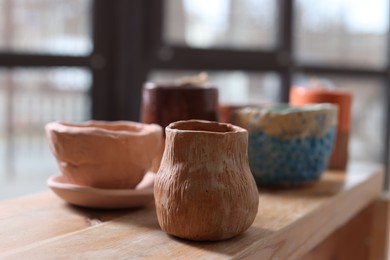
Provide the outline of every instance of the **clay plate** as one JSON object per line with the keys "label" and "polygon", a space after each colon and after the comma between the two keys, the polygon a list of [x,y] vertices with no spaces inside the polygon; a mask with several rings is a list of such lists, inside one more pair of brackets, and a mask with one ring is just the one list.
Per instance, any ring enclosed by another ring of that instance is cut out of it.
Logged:
{"label": "clay plate", "polygon": [[74,205],[87,207],[91,208],[110,209],[128,208],[139,207],[146,204],[154,199],[153,189],[155,174],[149,171],[135,189],[103,189],[77,185],[68,182],[64,176],[60,175],[53,175],[47,180],[47,184],[55,194],[69,203]]}

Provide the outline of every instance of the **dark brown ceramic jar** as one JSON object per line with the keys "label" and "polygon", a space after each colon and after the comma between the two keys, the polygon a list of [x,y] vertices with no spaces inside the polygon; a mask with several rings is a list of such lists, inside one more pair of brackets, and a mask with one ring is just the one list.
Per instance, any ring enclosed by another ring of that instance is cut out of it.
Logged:
{"label": "dark brown ceramic jar", "polygon": [[[164,128],[172,122],[183,120],[198,119],[213,121],[218,121],[218,89],[214,86],[210,84],[187,84],[183,85],[173,84],[158,84],[150,82],[146,82],[143,87],[141,113],[141,121],[144,123],[154,123],[158,124]],[[159,153],[153,162],[151,171],[156,172],[158,171],[164,149],[164,145],[162,145]]]}
{"label": "dark brown ceramic jar", "polygon": [[164,85],[148,82],[144,84],[142,98],[141,117],[141,121],[145,123],[156,123],[164,127],[168,126],[172,122],[181,120],[198,119],[213,121],[218,121],[218,89],[214,86],[209,84],[197,85],[190,84],[182,85],[169,84]]}

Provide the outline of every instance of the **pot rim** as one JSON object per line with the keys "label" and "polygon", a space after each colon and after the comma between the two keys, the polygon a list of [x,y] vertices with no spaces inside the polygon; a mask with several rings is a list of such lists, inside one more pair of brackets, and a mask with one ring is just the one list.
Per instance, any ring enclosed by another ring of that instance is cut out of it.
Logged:
{"label": "pot rim", "polygon": [[328,103],[309,103],[302,106],[294,106],[287,103],[281,103],[279,104],[275,104],[270,106],[256,107],[249,107],[243,108],[238,110],[239,113],[261,113],[262,115],[283,116],[287,116],[299,113],[307,113],[324,112],[331,111],[338,112],[338,106],[334,104]]}
{"label": "pot rim", "polygon": [[[200,133],[209,134],[224,135],[228,135],[240,133],[247,133],[247,130],[241,127],[231,124],[227,123],[223,123],[215,121],[200,120],[194,119],[190,119],[192,120],[182,120],[170,123],[166,128],[165,128],[167,132],[184,133]],[[221,131],[190,129],[180,129],[174,128],[181,124],[195,124],[212,127],[217,127],[229,129],[231,131]]]}
{"label": "pot rim", "polygon": [[[162,133],[162,129],[160,125],[154,124],[148,124],[130,121],[108,121],[94,120],[84,121],[86,122],[77,123],[61,121],[57,121],[46,124],[45,129],[49,131],[54,131],[59,133],[78,134],[103,135],[139,136],[144,136],[160,132]],[[104,127],[121,127],[121,130],[109,129]]]}
{"label": "pot rim", "polygon": [[291,87],[291,91],[298,92],[298,94],[313,94],[318,95],[318,94],[322,95],[325,94],[331,96],[338,96],[342,98],[351,98],[353,94],[349,91],[344,89],[335,88],[319,87],[308,87],[299,85],[295,85]]}
{"label": "pot rim", "polygon": [[219,89],[214,85],[209,83],[199,84],[188,84],[182,85],[175,83],[161,83],[163,84],[152,82],[145,82],[144,85],[144,89],[157,89],[176,90],[213,90],[217,91]]}

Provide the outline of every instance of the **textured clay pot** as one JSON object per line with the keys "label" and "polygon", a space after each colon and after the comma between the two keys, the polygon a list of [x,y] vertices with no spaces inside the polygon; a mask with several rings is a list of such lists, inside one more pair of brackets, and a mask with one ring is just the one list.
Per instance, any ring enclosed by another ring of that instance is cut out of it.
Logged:
{"label": "textured clay pot", "polygon": [[253,222],[258,210],[258,191],[253,177],[249,168],[247,152],[248,134],[245,129],[229,124],[197,120],[172,122],[166,129],[166,145],[161,165],[156,178],[154,188],[157,217],[161,228],[169,234],[179,237],[192,240],[204,240],[208,241],[228,239],[241,233],[248,229]]}
{"label": "textured clay pot", "polygon": [[47,124],[45,128],[50,147],[58,163],[61,172],[71,183],[99,188],[114,189],[121,189],[134,188],[142,179],[145,174],[148,170],[162,143],[162,128],[154,124],[147,124],[125,121],[110,122],[100,121],[90,121],[78,124],[61,122],[54,122]]}
{"label": "textured clay pot", "polygon": [[335,104],[339,107],[338,119],[337,136],[335,146],[330,158],[329,165],[329,169],[346,169],[348,161],[348,147],[351,124],[352,93],[338,89],[316,88],[314,87],[310,88],[298,86],[293,86],[290,91],[290,104],[294,106],[300,106],[312,103],[330,103]]}

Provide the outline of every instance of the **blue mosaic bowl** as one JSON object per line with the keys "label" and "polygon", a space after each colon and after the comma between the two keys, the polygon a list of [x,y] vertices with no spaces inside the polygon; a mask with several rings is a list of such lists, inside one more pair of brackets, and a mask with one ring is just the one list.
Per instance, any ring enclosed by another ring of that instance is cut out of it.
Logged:
{"label": "blue mosaic bowl", "polygon": [[247,108],[237,111],[233,117],[233,123],[247,129],[249,134],[248,154],[250,167],[257,184],[261,186],[286,186],[297,185],[318,180],[327,166],[328,160],[333,148],[336,132],[338,110],[337,106],[329,104],[312,104],[299,107],[293,107],[284,104],[280,104],[265,108]]}

